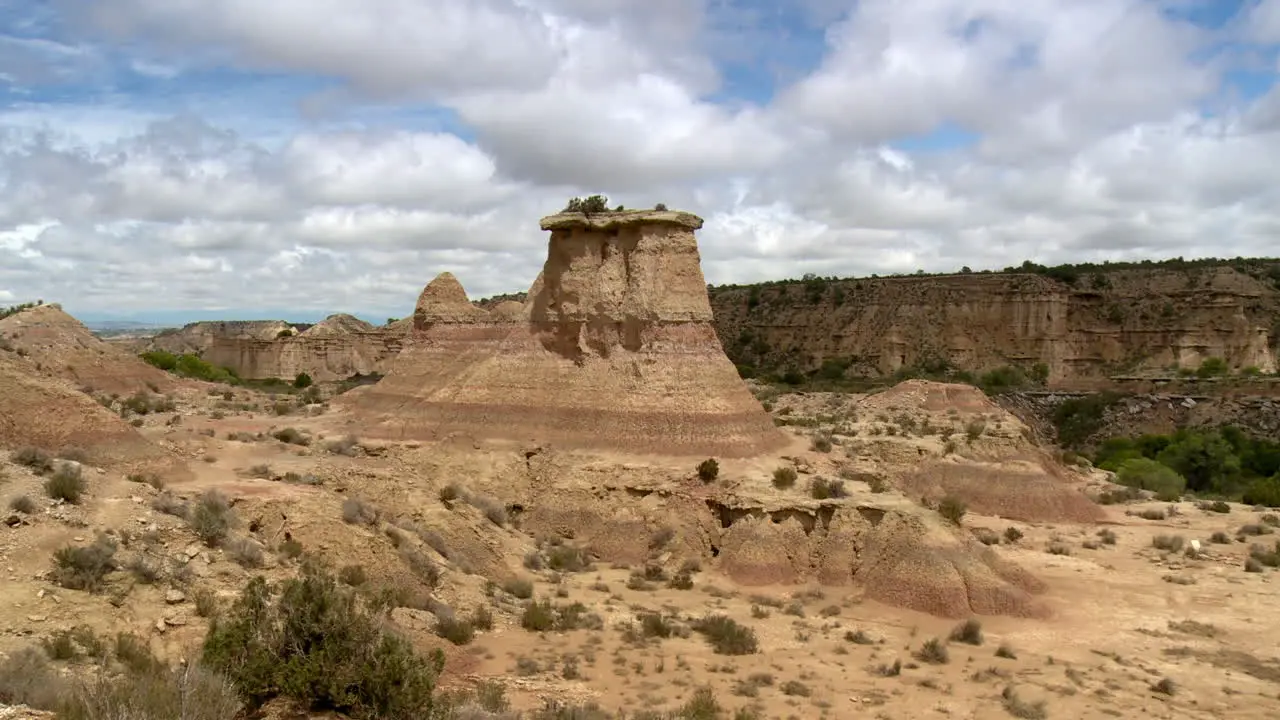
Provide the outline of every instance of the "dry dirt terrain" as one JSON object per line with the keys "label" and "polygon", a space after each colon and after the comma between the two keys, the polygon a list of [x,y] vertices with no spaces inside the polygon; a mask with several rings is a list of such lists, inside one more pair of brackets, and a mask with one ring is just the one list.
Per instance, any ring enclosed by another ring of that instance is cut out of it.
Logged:
{"label": "dry dirt terrain", "polygon": [[[405,552],[421,552],[446,569],[435,595],[460,613],[485,605],[494,615],[494,627],[458,649],[434,636],[431,611],[400,607],[392,616],[423,647],[448,647],[450,681],[497,680],[517,708],[540,707],[545,699],[595,701],[610,710],[677,709],[699,687],[710,686],[725,707],[755,706],[767,717],[1005,717],[1012,702],[1044,707],[1050,717],[1274,717],[1280,710],[1280,625],[1271,618],[1277,599],[1274,571],[1244,572],[1248,543],[1235,539],[1242,525],[1269,528],[1275,517],[1236,505],[1225,514],[1197,509],[1193,503],[1102,506],[1094,522],[1026,522],[970,513],[961,520],[967,531],[988,528],[1000,538],[994,550],[1044,581],[1048,615],[1033,618],[981,617],[981,644],[946,640],[959,621],[879,603],[860,585],[741,585],[717,570],[716,559],[648,552],[665,567],[646,581],[632,577],[645,560],[629,565],[599,561],[578,572],[530,569],[523,564],[537,540],[510,527],[499,528],[466,502],[441,503],[439,490],[454,482],[467,493],[488,493],[487,477],[467,477],[468,466],[523,461],[526,449],[477,442],[336,444],[346,419],[333,411],[309,417],[263,413],[267,400],[239,389],[230,400],[192,388],[178,393],[176,412],[144,416],[141,435],[187,459],[191,477],[168,485],[164,492],[187,501],[212,488],[232,497],[239,524],[232,536],[250,538],[265,549],[260,568],[237,563],[238,542],[213,550],[200,544],[181,519],[154,510],[161,490],[88,466],[89,494],[79,505],[51,502],[30,470],[11,464],[4,467],[4,499],[26,495],[39,505],[1,533],[0,649],[11,652],[58,631],[86,623],[100,632],[139,631],[167,658],[190,657],[206,627],[194,600],[207,592],[228,603],[252,571],[282,577],[296,564],[280,553],[284,534],[341,565],[362,564],[370,583],[403,581]],[[121,556],[152,558],[162,569],[155,584],[144,584],[136,573],[116,572],[100,594],[68,590],[50,582],[51,554],[64,544],[86,544],[101,530],[117,537]],[[591,617],[580,630],[533,632],[521,628],[520,579],[532,580],[534,596],[564,605],[580,602]],[[711,612],[726,614],[756,631],[758,653],[719,656],[689,624]],[[593,482],[592,469],[639,463],[686,486],[695,458],[626,458],[601,454],[573,459],[584,471],[558,478],[562,486]],[[792,463],[803,469],[844,466],[866,448],[838,433],[831,453],[812,449],[807,431],[793,427]],[[773,493],[765,471],[773,462],[722,462],[718,483],[751,483]],[[832,398],[780,396],[774,410],[794,422],[805,406],[832,407]],[[379,521],[343,522],[343,500],[355,496],[384,513]],[[899,489],[872,494],[868,482],[850,480],[848,503],[902,500]],[[1158,536],[1200,541],[1201,552],[1159,550],[1152,544]],[[686,590],[659,579],[675,575],[686,560],[701,566]],[[312,439],[307,447],[280,441],[268,434],[288,426]],[[925,642],[941,638],[949,661],[920,660]],[[840,398],[855,411],[877,398]],[[1169,516],[1149,521],[1136,513],[1159,508]],[[897,436],[896,444],[910,447],[922,438]],[[1225,545],[1210,542],[1215,531],[1228,534]]]}

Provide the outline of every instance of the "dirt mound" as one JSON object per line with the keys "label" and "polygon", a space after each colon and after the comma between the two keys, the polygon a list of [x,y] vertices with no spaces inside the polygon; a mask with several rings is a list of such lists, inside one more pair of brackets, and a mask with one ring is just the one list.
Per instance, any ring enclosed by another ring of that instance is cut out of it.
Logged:
{"label": "dirt mound", "polygon": [[147,390],[166,392],[178,384],[172,376],[149,365],[120,347],[97,338],[81,323],[55,304],[35,307],[0,320],[0,347],[22,356],[40,372],[66,379],[81,387],[104,393],[127,394]]}
{"label": "dirt mound", "polygon": [[301,333],[300,337],[327,337],[374,331],[374,326],[349,314],[340,314],[329,315],[322,321],[310,327]]}
{"label": "dirt mound", "polygon": [[169,453],[148,441],[119,417],[84,394],[76,391],[61,381],[36,375],[4,353],[0,353],[0,446],[13,449],[25,446],[34,446],[53,452],[71,448],[81,449],[93,465],[133,471],[154,471],[169,477],[181,477],[185,472]]}
{"label": "dirt mound", "polygon": [[702,222],[688,213],[613,213],[607,218],[569,214],[544,218],[542,227],[553,230],[545,265],[518,320],[512,307],[489,313],[471,304],[456,277],[444,272],[425,288],[415,311],[415,336],[380,383],[351,401],[356,413],[373,421],[373,435],[407,439],[435,439],[454,433],[643,452],[736,456],[762,454],[785,443],[726,358],[710,325],[711,316],[693,228]]}
{"label": "dirt mound", "polygon": [[[848,423],[837,423],[833,429],[836,439],[844,444],[854,470],[885,477],[911,497],[934,503],[945,496],[959,497],[975,512],[1029,521],[1068,522],[1095,522],[1104,516],[1103,510],[1083,493],[1087,478],[1062,465],[1055,456],[1034,444],[1032,433],[1019,419],[990,400],[973,386],[911,380],[836,409],[835,414],[847,413]],[[833,413],[814,399],[795,401],[792,412]],[[847,440],[839,438],[840,433],[853,433]],[[779,400],[784,407],[793,400]]]}

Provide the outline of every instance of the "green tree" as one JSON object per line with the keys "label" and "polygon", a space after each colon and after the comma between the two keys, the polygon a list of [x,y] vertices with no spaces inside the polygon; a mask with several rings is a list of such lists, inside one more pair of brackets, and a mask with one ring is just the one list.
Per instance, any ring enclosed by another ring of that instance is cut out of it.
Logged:
{"label": "green tree", "polygon": [[1236,454],[1233,447],[1216,431],[1206,433],[1180,432],[1175,435],[1173,441],[1156,457],[1160,462],[1176,471],[1185,478],[1187,488],[1195,492],[1210,492],[1229,493],[1241,470],[1240,458]]}
{"label": "green tree", "polygon": [[1224,359],[1216,357],[1211,357],[1204,360],[1196,371],[1197,378],[1207,378],[1224,376],[1228,374],[1230,369],[1227,363]]}
{"label": "green tree", "polygon": [[1120,484],[1154,492],[1159,500],[1172,502],[1178,500],[1186,489],[1187,481],[1173,469],[1157,461],[1145,458],[1134,458],[1123,461],[1117,473],[1117,480]]}
{"label": "green tree", "polygon": [[293,382],[293,386],[298,389],[304,389],[311,386],[313,383],[311,376],[305,372],[299,372],[296,376]]}

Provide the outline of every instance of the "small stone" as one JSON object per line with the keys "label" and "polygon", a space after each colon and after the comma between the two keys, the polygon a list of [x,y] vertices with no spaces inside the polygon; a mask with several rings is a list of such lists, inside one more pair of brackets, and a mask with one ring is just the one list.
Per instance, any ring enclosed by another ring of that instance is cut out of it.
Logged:
{"label": "small stone", "polygon": [[40,598],[44,598],[46,594],[46,592],[44,589],[40,589],[37,593],[37,597]]}
{"label": "small stone", "polygon": [[167,626],[174,627],[185,626],[187,622],[186,618],[178,615],[170,615],[164,617],[164,622]]}
{"label": "small stone", "polygon": [[156,631],[162,634],[168,629],[168,627],[163,619],[156,620],[155,627]]}
{"label": "small stone", "polygon": [[46,616],[40,615],[28,615],[27,617],[28,621],[35,623],[42,622],[46,621]]}
{"label": "small stone", "polygon": [[176,589],[172,589],[167,591],[164,599],[167,604],[179,604],[185,602],[186,598],[185,594]]}

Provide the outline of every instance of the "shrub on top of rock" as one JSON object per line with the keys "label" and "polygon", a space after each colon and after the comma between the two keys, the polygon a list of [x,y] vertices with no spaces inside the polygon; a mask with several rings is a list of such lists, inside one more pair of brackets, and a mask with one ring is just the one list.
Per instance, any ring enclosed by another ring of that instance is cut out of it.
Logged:
{"label": "shrub on top of rock", "polygon": [[585,198],[575,197],[570,199],[562,212],[579,212],[584,214],[599,213],[603,213],[609,210],[607,196],[596,194]]}

